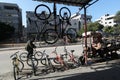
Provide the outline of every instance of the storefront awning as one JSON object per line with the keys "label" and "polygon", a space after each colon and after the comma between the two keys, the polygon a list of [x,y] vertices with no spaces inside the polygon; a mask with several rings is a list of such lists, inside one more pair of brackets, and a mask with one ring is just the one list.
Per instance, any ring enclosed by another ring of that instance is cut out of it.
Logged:
{"label": "storefront awning", "polygon": [[77,6],[82,7],[88,4],[93,1],[95,0],[32,0],[34,1],[38,1],[51,3],[55,2],[59,4],[69,5],[73,6]]}

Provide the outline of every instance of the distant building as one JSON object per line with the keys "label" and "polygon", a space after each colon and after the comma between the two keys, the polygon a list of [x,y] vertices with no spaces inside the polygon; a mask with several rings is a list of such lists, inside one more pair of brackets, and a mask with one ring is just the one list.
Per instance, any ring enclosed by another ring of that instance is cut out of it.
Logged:
{"label": "distant building", "polygon": [[[47,23],[43,20],[39,20],[35,15],[33,11],[27,11],[26,13],[27,27],[27,37],[31,37],[29,36],[38,34],[39,31],[42,35],[43,33],[46,29],[52,29],[50,28],[54,29],[56,27],[53,25],[51,25]],[[54,24],[54,21],[48,21],[52,24]],[[59,15],[57,18],[57,22],[59,22]],[[58,28],[61,28],[59,26],[61,25],[57,25]],[[51,16],[50,19],[54,17],[52,16]],[[32,21],[29,21],[29,17],[31,20]]]}
{"label": "distant building", "polygon": [[106,15],[100,17],[100,19],[97,19],[98,22],[104,26],[115,26],[117,24],[114,20],[115,15],[106,14]]}
{"label": "distant building", "polygon": [[23,30],[22,21],[22,12],[21,14],[22,11],[17,4],[9,3],[4,3],[0,2],[0,22],[3,22],[12,26],[15,28],[15,33],[14,37],[17,38],[14,40],[19,41],[22,35],[22,28]]}
{"label": "distant building", "polygon": [[[71,26],[69,27],[74,28],[77,30],[75,31],[79,31],[84,25],[84,14],[79,14],[78,16],[74,16],[77,14],[74,14],[70,17],[74,17],[71,19]],[[91,22],[92,16],[90,15],[86,15],[86,22],[89,23]]]}
{"label": "distant building", "polygon": [[[51,26],[50,24],[45,25],[44,20],[39,20],[35,15],[33,11],[28,11],[26,12],[27,26],[27,35],[28,37],[32,35],[34,35],[38,33],[38,29],[40,33],[41,31],[44,32],[45,30],[51,28],[49,29],[53,28],[54,30],[55,26]],[[81,28],[82,27],[84,26],[84,14],[83,14],[73,17],[75,15],[72,15],[73,18],[70,20],[71,25],[69,25],[68,24],[67,29],[69,28],[73,28],[77,31],[79,31]],[[56,21],[58,25],[57,24],[57,28],[58,32],[61,32],[62,26],[65,27],[66,27],[66,23],[62,25],[61,23],[60,25],[61,22],[59,18],[59,15],[57,15],[57,21]],[[91,15],[87,15],[87,23],[91,22],[92,16]],[[52,22],[48,21],[52,24],[54,24],[54,21],[50,21]],[[54,18],[53,15],[49,18],[52,19]],[[30,24],[29,19],[29,18],[32,20]],[[34,21],[36,21],[37,25],[36,25]],[[44,30],[43,28],[44,26]]]}

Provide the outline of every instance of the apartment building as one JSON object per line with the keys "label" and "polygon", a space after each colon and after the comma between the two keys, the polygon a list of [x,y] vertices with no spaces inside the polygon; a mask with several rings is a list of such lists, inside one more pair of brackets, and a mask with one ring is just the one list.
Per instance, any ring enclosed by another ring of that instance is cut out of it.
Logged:
{"label": "apartment building", "polygon": [[[76,16],[76,14],[74,14],[70,17],[72,17],[71,22],[71,26],[69,27],[74,28],[76,28],[74,29],[78,32],[84,25],[84,14],[80,14]],[[91,22],[92,16],[90,15],[86,15],[86,22],[89,23]]]}
{"label": "apartment building", "polygon": [[16,4],[10,3],[6,3],[0,2],[0,22],[3,22],[12,26],[15,28],[15,32],[14,36],[16,39],[14,40],[19,41],[22,35],[22,28],[23,30],[22,23],[22,12],[21,8],[18,8],[20,7]]}
{"label": "apartment building", "polygon": [[106,15],[100,17],[100,19],[97,19],[98,22],[104,26],[115,26],[117,24],[114,20],[114,17],[115,15],[106,14]]}

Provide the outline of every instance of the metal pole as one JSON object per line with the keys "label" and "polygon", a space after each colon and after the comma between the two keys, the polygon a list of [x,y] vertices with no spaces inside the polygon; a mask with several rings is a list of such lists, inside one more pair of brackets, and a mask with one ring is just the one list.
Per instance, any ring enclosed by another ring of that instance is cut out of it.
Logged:
{"label": "metal pole", "polygon": [[86,7],[84,7],[84,26],[85,38],[85,47],[86,51],[85,49],[85,55],[84,53],[85,57],[85,64],[87,64],[87,24],[86,19],[87,21],[86,16]]}

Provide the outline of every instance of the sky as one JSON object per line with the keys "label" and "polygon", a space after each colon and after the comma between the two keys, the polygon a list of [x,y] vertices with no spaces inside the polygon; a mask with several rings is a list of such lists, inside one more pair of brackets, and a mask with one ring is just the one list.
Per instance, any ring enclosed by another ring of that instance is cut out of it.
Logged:
{"label": "sky", "polygon": [[[120,0],[99,0],[99,1],[87,8],[87,15],[91,15],[92,17],[92,21],[96,21],[95,20],[100,18],[102,16],[106,14],[110,14],[113,15],[114,13],[114,15],[118,12],[116,11],[120,11]],[[35,7],[40,4],[45,4],[49,6],[52,11],[53,7],[53,3],[38,2],[37,1],[29,0],[0,0],[0,2],[10,3],[14,3],[18,5],[22,10],[22,13],[23,25],[27,26],[26,25],[26,11],[34,11]],[[74,6],[70,6],[59,4],[57,4],[57,12],[59,12],[60,8],[63,7],[68,7],[73,15],[75,13],[77,12],[79,7]],[[84,12],[85,11],[81,10],[80,14],[83,14]]]}

